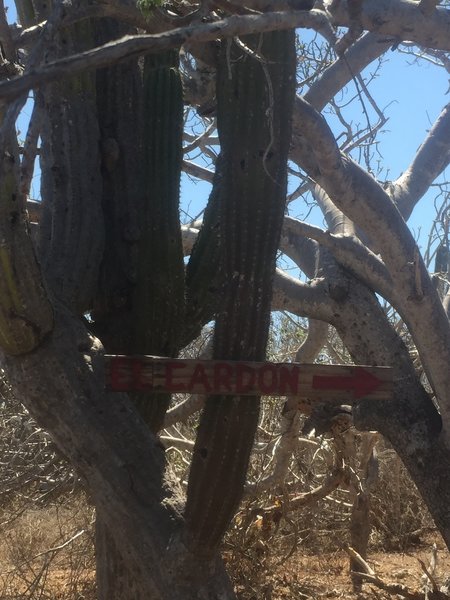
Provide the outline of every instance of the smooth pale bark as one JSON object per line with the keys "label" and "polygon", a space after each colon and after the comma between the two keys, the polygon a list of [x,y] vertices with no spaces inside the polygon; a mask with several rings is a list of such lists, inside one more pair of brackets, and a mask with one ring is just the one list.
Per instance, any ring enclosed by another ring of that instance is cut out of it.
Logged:
{"label": "smooth pale bark", "polygon": [[[450,47],[450,40],[448,34],[450,26],[450,11],[444,7],[439,7],[428,14],[424,14],[418,3],[410,0],[366,0],[360,3],[360,10],[358,16],[358,20],[363,29],[383,35],[392,37],[392,43],[394,44],[401,40],[412,41],[421,46],[449,51]],[[352,20],[351,7],[354,3],[350,0],[326,0],[325,5],[330,12],[335,25],[346,27],[350,26]]]}
{"label": "smooth pale bark", "polygon": [[447,105],[442,111],[423,143],[418,150],[412,162],[403,174],[389,186],[388,191],[403,217],[407,221],[417,203],[427,191],[435,179],[443,172],[450,160],[450,105]]}
{"label": "smooth pale bark", "polygon": [[[392,201],[379,183],[360,167],[340,152],[334,137],[322,116],[303,100],[298,98],[296,104],[302,119],[302,134],[304,138],[295,151],[295,159],[308,171],[310,166],[315,172],[311,174],[326,192],[335,205],[339,208],[377,244],[377,248],[395,284],[393,292],[395,307],[407,324],[421,357],[425,372],[436,395],[443,421],[444,434],[450,448],[450,400],[447,393],[450,388],[450,325],[439,296],[431,280],[412,234]],[[311,161],[311,151],[314,157]]]}
{"label": "smooth pale bark", "polygon": [[[374,294],[355,278],[328,259],[322,263],[322,279],[312,282],[312,286],[323,289],[323,299],[327,301],[329,314],[325,315],[324,304],[304,302],[300,285],[293,280],[286,286],[286,277],[279,282],[284,283],[284,291],[290,298],[288,305],[290,310],[296,314],[324,318],[335,326],[356,364],[389,365],[395,369],[393,401],[362,401],[354,407],[353,413],[356,426],[362,429],[379,431],[388,438],[406,466],[447,544],[450,548],[450,521],[447,508],[450,501],[450,485],[447,475],[450,464],[450,455],[445,439],[441,434],[441,419],[430,397],[421,384],[406,347],[391,325]],[[294,289],[297,285],[300,291],[297,299]]]}

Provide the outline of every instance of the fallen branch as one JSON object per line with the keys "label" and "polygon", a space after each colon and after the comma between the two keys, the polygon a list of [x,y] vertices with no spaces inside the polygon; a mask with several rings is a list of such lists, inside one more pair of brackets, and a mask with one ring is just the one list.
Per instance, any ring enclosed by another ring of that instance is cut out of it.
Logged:
{"label": "fallen branch", "polygon": [[[387,592],[391,595],[399,595],[409,600],[426,600],[427,596],[423,591],[415,591],[402,584],[387,582],[381,579],[362,557],[354,549],[349,546],[343,546],[345,551],[361,568],[362,572],[351,572],[351,576],[357,576],[374,585],[380,589]],[[428,598],[440,599],[444,600],[450,597],[446,594],[438,589],[435,583],[430,593],[428,594]],[[425,565],[420,561],[425,571],[426,571]]]}

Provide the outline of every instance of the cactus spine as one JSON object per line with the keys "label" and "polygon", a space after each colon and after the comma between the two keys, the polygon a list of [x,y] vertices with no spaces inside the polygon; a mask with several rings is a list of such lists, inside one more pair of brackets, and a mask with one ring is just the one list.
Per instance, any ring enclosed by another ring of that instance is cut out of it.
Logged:
{"label": "cactus spine", "polygon": [[[179,191],[182,155],[183,109],[182,85],[178,68],[178,52],[170,51],[146,57],[144,68],[143,182],[145,197],[145,204],[141,219],[141,232],[138,248],[138,259],[136,285],[133,298],[134,348],[136,352],[174,357],[178,352],[184,317],[184,267],[181,234],[179,220]],[[153,402],[151,396],[142,394],[134,399],[150,427],[156,431],[161,426],[170,398],[169,394],[166,398],[157,397]]]}
{"label": "cactus spine", "polygon": [[[137,58],[129,61],[97,70],[96,95],[101,140],[102,168],[102,204],[105,223],[105,247],[92,314],[98,334],[109,353],[132,353],[132,291],[136,283],[136,265],[139,230],[143,201],[142,185],[140,180],[141,166],[141,146],[140,139],[142,124],[142,75]],[[100,45],[130,33],[130,27],[122,25],[112,19],[101,19],[96,24],[96,43]]]}
{"label": "cactus spine", "polygon": [[[216,320],[214,358],[221,359],[264,360],[269,327],[271,294],[277,247],[284,213],[287,179],[287,162],[290,142],[291,116],[295,90],[295,36],[292,32],[277,32],[246,38],[247,52],[230,42],[224,42],[219,61],[217,88],[218,112],[218,128],[221,145],[220,212],[220,233],[221,267],[224,280],[223,301]],[[244,397],[226,398],[215,397],[208,400],[201,418],[190,474],[186,510],[187,541],[193,550],[201,554],[209,555],[220,541],[239,503],[259,414],[259,400]]]}
{"label": "cactus spine", "polygon": [[[42,172],[41,185],[43,208],[39,238],[40,257],[47,280],[58,298],[79,315],[92,308],[92,301],[97,283],[99,266],[103,250],[104,232],[101,202],[101,185],[98,124],[96,106],[95,73],[87,72],[47,85],[39,99],[43,107],[41,168]],[[92,23],[87,20],[60,31],[56,37],[55,57],[92,48],[94,41]]]}

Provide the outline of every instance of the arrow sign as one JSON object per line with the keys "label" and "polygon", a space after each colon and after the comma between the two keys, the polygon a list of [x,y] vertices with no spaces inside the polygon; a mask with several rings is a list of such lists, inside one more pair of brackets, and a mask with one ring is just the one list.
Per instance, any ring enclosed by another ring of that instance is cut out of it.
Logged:
{"label": "arrow sign", "polygon": [[362,367],[360,367],[350,376],[313,376],[312,385],[315,390],[344,390],[352,394],[355,400],[369,395],[376,391],[382,385],[383,381]]}
{"label": "arrow sign", "polygon": [[110,356],[105,356],[106,364],[106,387],[113,391],[126,391],[157,393],[190,393],[229,396],[295,396],[328,401],[345,401],[349,403],[360,398],[380,399],[389,399],[392,394],[392,369],[388,367],[355,366],[347,365],[326,365],[287,363],[177,359],[149,356]]}

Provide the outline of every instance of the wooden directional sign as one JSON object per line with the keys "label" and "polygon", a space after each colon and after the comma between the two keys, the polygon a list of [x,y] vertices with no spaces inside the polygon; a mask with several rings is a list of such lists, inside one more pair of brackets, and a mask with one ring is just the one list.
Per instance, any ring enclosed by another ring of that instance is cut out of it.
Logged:
{"label": "wooden directional sign", "polygon": [[247,395],[295,396],[335,400],[344,399],[348,402],[362,398],[379,399],[389,399],[392,394],[392,368],[385,367],[321,365],[311,364],[199,360],[174,359],[149,356],[110,356],[106,357],[106,387],[113,391],[120,391],[211,394],[236,396]]}

